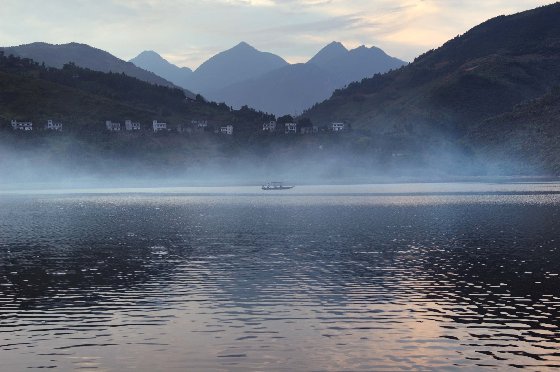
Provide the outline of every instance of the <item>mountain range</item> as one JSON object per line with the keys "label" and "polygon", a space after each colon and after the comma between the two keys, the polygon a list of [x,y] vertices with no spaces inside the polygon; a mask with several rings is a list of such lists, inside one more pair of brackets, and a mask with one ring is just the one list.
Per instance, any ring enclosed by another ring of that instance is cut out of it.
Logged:
{"label": "mountain range", "polygon": [[363,45],[355,49],[348,50],[340,42],[333,42],[321,50],[313,57],[309,60],[308,64],[312,64],[321,68],[327,72],[341,83],[345,85],[352,82],[361,80],[379,73],[383,73],[392,69],[397,69],[406,64],[404,61],[387,55],[383,50],[373,47],[368,48]]}
{"label": "mountain range", "polygon": [[[175,84],[199,93],[211,100],[222,102],[237,108],[245,105],[277,115],[300,113],[308,107],[329,97],[335,89],[340,88],[353,81],[357,81],[370,76],[403,66],[405,62],[387,55],[381,49],[362,46],[349,51],[340,43],[334,42],[326,46],[305,64],[290,64],[278,56],[273,54],[259,51],[243,41],[234,47],[212,57],[193,72],[189,70],[179,71],[178,67],[172,65],[154,52],[144,52],[130,61],[140,67],[167,78]],[[169,73],[171,65],[177,74],[173,76]]]}
{"label": "mountain range", "polygon": [[194,71],[186,67],[179,67],[169,62],[154,51],[145,51],[127,62],[104,51],[85,44],[73,43],[55,45],[41,42],[24,45],[0,48],[4,53],[31,59],[50,67],[60,68],[67,63],[73,63],[78,66],[101,72],[122,73],[153,84],[185,89],[186,95],[194,99],[195,93],[199,93],[207,99],[239,108],[245,105],[277,115],[301,113],[305,109],[316,103],[327,99],[335,89],[343,87],[349,83],[403,66],[405,62],[389,56],[376,47],[368,48],[364,46],[349,51],[340,43],[334,42],[326,46],[305,64],[290,64],[280,57],[271,53],[259,51],[244,41],[232,48],[217,54],[203,63]]}
{"label": "mountain range", "polygon": [[62,68],[64,64],[73,63],[78,66],[97,71],[106,72],[123,73],[129,76],[154,84],[171,87],[175,86],[170,82],[152,72],[139,68],[132,63],[120,59],[104,51],[85,44],[72,43],[56,45],[40,42],[10,47],[0,47],[0,49],[7,55],[11,54],[19,57],[31,59],[39,63],[43,63],[49,67]]}

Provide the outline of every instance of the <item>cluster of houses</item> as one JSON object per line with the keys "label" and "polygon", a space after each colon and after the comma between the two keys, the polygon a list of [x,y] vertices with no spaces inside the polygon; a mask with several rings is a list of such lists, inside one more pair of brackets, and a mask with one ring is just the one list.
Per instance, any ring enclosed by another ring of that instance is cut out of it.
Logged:
{"label": "cluster of houses", "polygon": [[[282,125],[274,121],[263,123],[262,132],[274,133],[295,134],[299,133],[304,134],[312,134],[322,132],[341,132],[349,129],[344,122],[334,122],[326,126],[321,127],[315,126],[302,126],[298,128],[298,123],[292,122],[285,123]],[[190,124],[180,124],[175,127],[178,133],[192,133],[196,131],[205,131],[208,127],[208,121],[204,120],[192,120]],[[152,125],[153,132],[168,131],[172,130],[170,126],[166,123],[153,120]],[[233,135],[234,126],[230,124],[214,129],[214,133],[218,134]],[[140,123],[130,121],[126,119],[124,129],[130,131],[140,130]],[[110,121],[106,121],[106,126],[107,130],[117,132],[121,131],[121,124]]]}
{"label": "cluster of houses", "polygon": [[[113,122],[108,120],[106,123],[106,130],[114,132],[120,132],[121,130],[132,131],[137,131],[141,129],[141,126],[139,122],[134,122],[130,120],[125,120],[124,130],[120,122]],[[208,122],[204,120],[192,120],[190,124],[180,124],[175,127],[178,133],[191,133],[194,131],[205,131],[208,126]],[[165,131],[171,131],[172,129],[167,123],[156,120],[152,120],[152,128],[154,133]],[[233,134],[233,125],[226,125],[215,130],[216,133],[231,135]]]}
{"label": "cluster of houses", "polygon": [[[28,131],[32,131],[33,129],[33,123],[31,122],[26,122],[14,120],[12,120],[11,123],[12,129],[15,130]],[[47,120],[47,123],[45,124],[43,128],[49,130],[58,131],[62,131],[62,123],[53,121],[54,120]]]}
{"label": "cluster of houses", "polygon": [[[119,132],[123,130],[130,131],[137,131],[141,130],[141,124],[138,122],[134,122],[131,120],[125,120],[124,128],[120,122],[114,122],[107,120],[105,124],[108,131],[115,132]],[[154,132],[167,131],[167,123],[156,121],[158,120],[153,120],[152,125]]]}
{"label": "cluster of houses", "polygon": [[[334,122],[326,127],[320,127],[312,125],[308,126],[304,125],[299,128],[299,133],[304,134],[313,134],[317,133],[321,131],[340,132],[348,130],[345,123],[339,122]],[[275,132],[277,133],[282,131],[286,134],[298,134],[298,124],[293,122],[284,123],[283,127],[274,121],[269,121],[271,122],[264,123],[262,128],[263,132],[267,132],[271,133]]]}
{"label": "cluster of houses", "polygon": [[[298,132],[298,124],[293,122],[285,123],[283,125],[279,124],[275,121],[271,121],[263,124],[262,129],[263,132],[274,133],[295,134],[299,133],[304,134],[313,134],[321,131],[340,132],[348,130],[348,127],[343,122],[334,122],[325,127],[306,125],[301,126]],[[113,122],[109,120],[105,121],[106,130],[112,132],[130,131],[132,132],[141,130],[141,123],[130,120],[125,120],[123,127],[120,122]],[[176,130],[181,133],[192,133],[196,131],[206,131],[209,123],[205,120],[192,120],[190,124],[181,124],[177,125]],[[11,125],[14,130],[29,131],[33,131],[33,123],[14,120],[12,120]],[[152,120],[152,128],[154,133],[165,131],[172,131],[171,127],[166,123]],[[58,131],[62,131],[63,126],[62,123],[51,120],[47,121],[43,128],[47,130]],[[233,125],[229,124],[227,125],[218,127],[213,131],[218,134],[233,135],[234,129]]]}

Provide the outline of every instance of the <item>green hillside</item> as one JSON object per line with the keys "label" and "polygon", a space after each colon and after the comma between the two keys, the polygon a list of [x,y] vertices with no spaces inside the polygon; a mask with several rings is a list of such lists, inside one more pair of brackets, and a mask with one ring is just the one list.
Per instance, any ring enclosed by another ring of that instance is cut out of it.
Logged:
{"label": "green hillside", "polygon": [[560,174],[560,88],[556,88],[550,93],[542,97],[518,105],[511,111],[489,119],[485,120],[469,133],[465,140],[470,143],[476,144],[480,158],[495,159],[494,165],[497,168],[513,168],[517,166],[521,168],[525,167],[525,171],[542,174]]}

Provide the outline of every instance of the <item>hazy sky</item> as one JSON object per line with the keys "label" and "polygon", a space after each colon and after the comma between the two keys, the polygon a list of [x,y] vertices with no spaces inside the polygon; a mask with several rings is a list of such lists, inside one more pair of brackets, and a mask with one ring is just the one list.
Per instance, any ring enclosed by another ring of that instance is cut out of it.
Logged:
{"label": "hazy sky", "polygon": [[377,46],[394,56],[408,60],[429,49],[437,46],[489,18],[502,14],[508,14],[555,2],[544,0],[0,0],[0,45],[6,46],[41,41],[53,43],[82,42],[106,50],[119,57],[128,60],[144,50],[155,50],[174,63],[194,68],[213,54],[231,47],[244,40],[258,49],[275,53],[292,62],[304,62],[323,46],[334,40],[343,42],[347,47],[356,47],[360,45]]}

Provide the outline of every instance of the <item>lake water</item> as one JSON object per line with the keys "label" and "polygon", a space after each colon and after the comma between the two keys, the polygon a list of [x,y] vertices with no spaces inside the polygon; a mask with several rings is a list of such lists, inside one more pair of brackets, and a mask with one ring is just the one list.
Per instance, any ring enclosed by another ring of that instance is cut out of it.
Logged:
{"label": "lake water", "polygon": [[30,368],[52,368],[56,370],[135,371],[234,370],[347,370],[506,369],[518,367],[540,370],[560,366],[560,183],[519,184],[428,184],[301,187],[284,192],[263,192],[257,187],[89,190],[14,192],[0,193],[0,371],[18,371]]}

